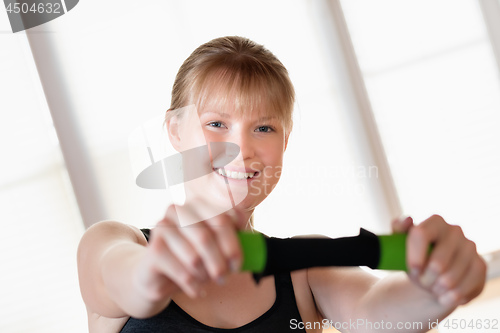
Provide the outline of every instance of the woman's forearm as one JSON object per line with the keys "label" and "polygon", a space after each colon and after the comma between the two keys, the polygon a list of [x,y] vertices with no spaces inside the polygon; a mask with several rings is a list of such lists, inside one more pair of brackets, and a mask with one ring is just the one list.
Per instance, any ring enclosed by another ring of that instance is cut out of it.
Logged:
{"label": "woman's forearm", "polygon": [[411,281],[405,273],[393,273],[375,283],[363,297],[359,301],[355,309],[353,321],[357,320],[356,330],[350,330],[353,332],[394,332],[395,330],[399,332],[426,332],[431,329],[430,325],[438,319],[441,320],[453,311],[455,307],[446,307],[440,304],[436,298],[429,292],[420,287]]}

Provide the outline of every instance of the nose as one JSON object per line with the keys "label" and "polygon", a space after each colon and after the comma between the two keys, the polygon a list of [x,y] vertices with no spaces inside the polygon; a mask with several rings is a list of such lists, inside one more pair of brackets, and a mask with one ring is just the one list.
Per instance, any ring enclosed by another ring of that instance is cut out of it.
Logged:
{"label": "nose", "polygon": [[231,137],[231,141],[239,146],[240,150],[240,155],[243,160],[251,159],[255,156],[256,150],[256,143],[251,134],[245,131],[239,130],[235,131]]}

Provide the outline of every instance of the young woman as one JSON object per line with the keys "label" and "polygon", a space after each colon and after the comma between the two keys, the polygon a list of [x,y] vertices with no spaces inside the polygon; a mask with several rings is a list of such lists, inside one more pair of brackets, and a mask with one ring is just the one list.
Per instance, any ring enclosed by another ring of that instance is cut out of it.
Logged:
{"label": "young woman", "polygon": [[[393,331],[417,332],[429,330],[428,323],[443,318],[461,304],[465,304],[480,293],[484,285],[486,266],[476,251],[474,243],[465,238],[460,228],[448,224],[439,216],[433,216],[415,226],[410,218],[393,221],[394,232],[408,232],[407,255],[409,274],[396,273],[380,280],[356,268],[313,268],[267,277],[256,284],[249,273],[240,272],[242,255],[237,236],[238,229],[252,229],[252,214],[256,206],[263,201],[278,182],[283,159],[292,126],[294,90],[284,66],[264,47],[242,37],[226,37],[213,40],[197,48],[181,67],[174,83],[171,106],[165,120],[171,143],[180,152],[212,142],[230,142],[239,145],[238,157],[222,168],[214,166],[196,195],[216,206],[231,199],[234,207],[213,217],[205,213],[201,206],[188,201],[184,207],[170,205],[165,216],[151,232],[151,236],[137,228],[112,221],[100,222],[88,229],[81,241],[78,252],[78,262],[81,291],[87,308],[90,332],[321,332],[327,319],[346,332],[368,332],[391,326]],[[178,218],[187,212],[201,222],[184,224]],[[189,116],[186,106],[191,106],[195,117]],[[434,246],[431,255],[426,255],[430,243]],[[409,329],[408,323],[421,322]]]}

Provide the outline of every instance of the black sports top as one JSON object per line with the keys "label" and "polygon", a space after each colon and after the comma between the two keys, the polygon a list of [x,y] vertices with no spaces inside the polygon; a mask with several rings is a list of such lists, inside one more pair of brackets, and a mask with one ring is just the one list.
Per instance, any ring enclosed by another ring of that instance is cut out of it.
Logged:
{"label": "black sports top", "polygon": [[[173,301],[160,313],[150,318],[144,319],[140,319],[130,318],[120,332],[123,333],[135,333],[144,332],[153,333],[157,332],[176,333],[204,333],[208,332],[225,333],[267,333],[296,332],[307,332],[303,329],[298,329],[297,325],[292,325],[292,323],[298,323],[302,322],[296,302],[290,273],[283,273],[274,276],[275,280],[276,299],[272,307],[261,316],[254,320],[240,327],[232,329],[226,329],[211,327],[204,324],[198,321],[192,317],[182,309]],[[149,238],[149,229],[142,229],[147,239]]]}

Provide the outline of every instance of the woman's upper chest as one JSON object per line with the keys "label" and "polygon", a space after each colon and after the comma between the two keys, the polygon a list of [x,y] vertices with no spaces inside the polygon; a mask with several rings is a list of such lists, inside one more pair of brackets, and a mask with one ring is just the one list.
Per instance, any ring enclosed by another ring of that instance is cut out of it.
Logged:
{"label": "woman's upper chest", "polygon": [[[292,326],[294,322],[316,322],[320,321],[313,298],[307,283],[307,276],[305,271],[293,272],[289,279],[269,277],[262,279],[257,285],[249,274],[230,275],[224,285],[211,284],[207,286],[204,297],[192,299],[181,293],[173,297],[173,301],[184,311],[195,320],[207,326],[222,328],[235,328],[250,324],[255,324],[264,317],[275,316],[281,316],[285,313],[291,315],[283,325]],[[321,332],[321,330],[307,330],[308,333],[315,332]]]}

